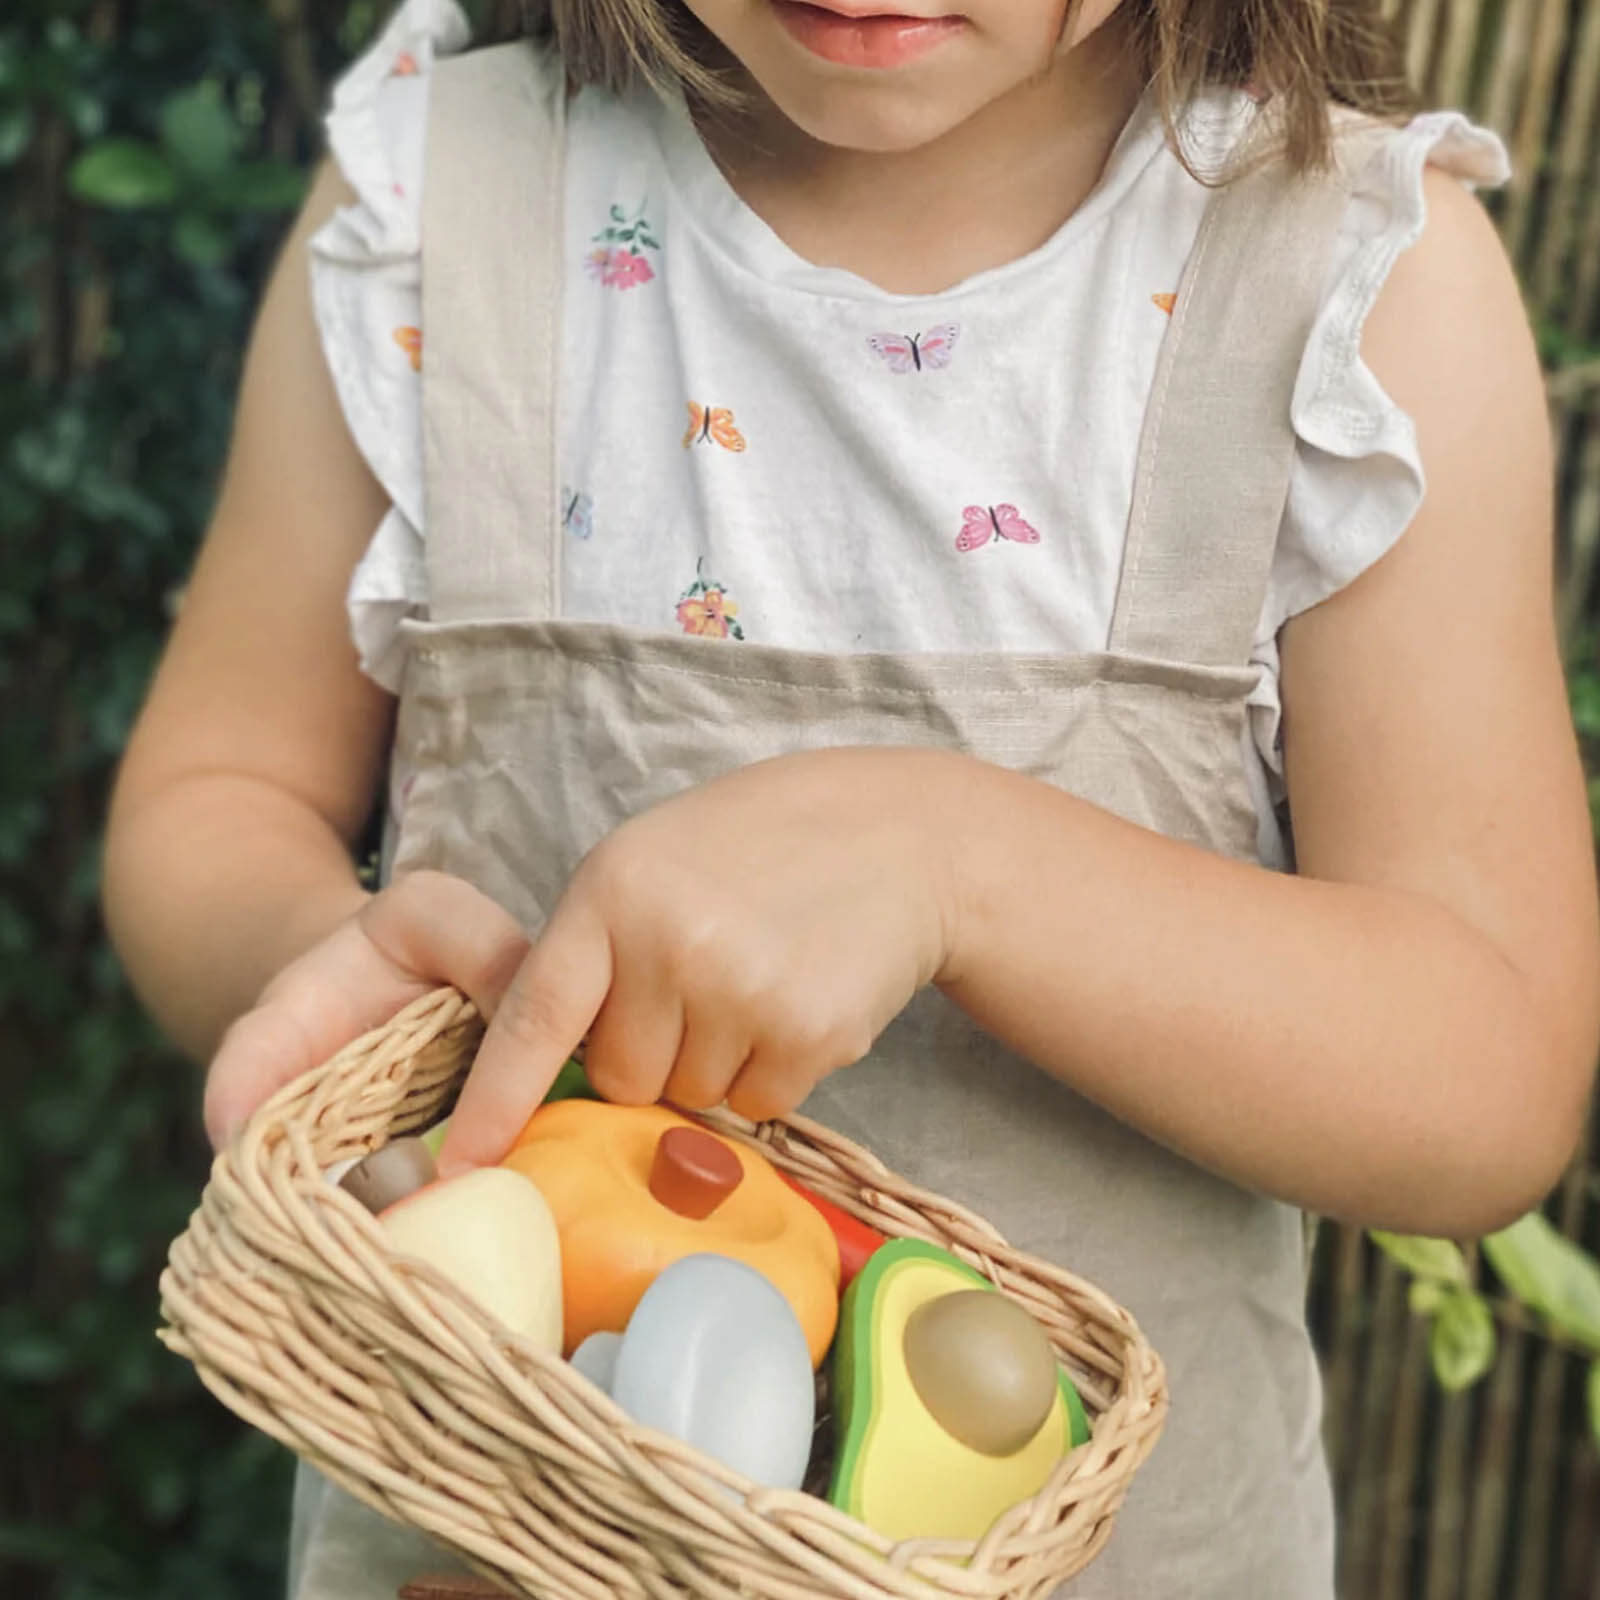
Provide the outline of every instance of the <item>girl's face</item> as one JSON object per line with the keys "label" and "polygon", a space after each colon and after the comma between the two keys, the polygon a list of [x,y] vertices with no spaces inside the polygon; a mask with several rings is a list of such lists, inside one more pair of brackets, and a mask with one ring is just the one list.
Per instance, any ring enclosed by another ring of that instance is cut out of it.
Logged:
{"label": "girl's face", "polygon": [[1060,57],[1094,32],[1118,6],[1114,0],[935,0],[683,0],[689,10],[739,62],[780,113],[804,133],[826,145],[866,152],[907,152],[934,141],[1009,92],[1045,73]]}

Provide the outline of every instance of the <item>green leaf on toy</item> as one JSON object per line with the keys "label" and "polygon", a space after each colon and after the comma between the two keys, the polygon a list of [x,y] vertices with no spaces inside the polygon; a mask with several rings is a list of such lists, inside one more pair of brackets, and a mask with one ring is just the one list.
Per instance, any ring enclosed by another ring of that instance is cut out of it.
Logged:
{"label": "green leaf on toy", "polygon": [[1535,1212],[1482,1241],[1482,1249],[1510,1293],[1532,1310],[1544,1317],[1556,1330],[1600,1356],[1600,1263],[1553,1227],[1542,1214]]}
{"label": "green leaf on toy", "polygon": [[1488,1371],[1494,1360],[1497,1340],[1492,1314],[1482,1297],[1471,1290],[1455,1289],[1446,1292],[1432,1325],[1429,1346],[1434,1373],[1441,1387],[1450,1392],[1461,1391],[1475,1383]]}
{"label": "green leaf on toy", "polygon": [[1470,1281],[1464,1256],[1458,1246],[1447,1240],[1370,1230],[1369,1236],[1388,1255],[1420,1279],[1465,1287]]}
{"label": "green leaf on toy", "polygon": [[575,1059],[569,1059],[557,1074],[545,1098],[545,1103],[577,1098],[594,1100],[600,1098],[590,1085],[583,1065]]}

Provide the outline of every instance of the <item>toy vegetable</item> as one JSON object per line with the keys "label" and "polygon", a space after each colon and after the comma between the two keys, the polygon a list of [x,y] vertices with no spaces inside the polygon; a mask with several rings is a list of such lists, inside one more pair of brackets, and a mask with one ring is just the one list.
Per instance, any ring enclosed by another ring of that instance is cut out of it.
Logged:
{"label": "toy vegetable", "polygon": [[815,1209],[785,1184],[759,1152],[719,1138],[687,1118],[659,1106],[627,1107],[598,1101],[570,1100],[541,1107],[528,1122],[503,1163],[533,1181],[549,1203],[561,1237],[566,1352],[596,1331],[622,1332],[648,1286],[666,1266],[688,1255],[711,1253],[740,1260],[767,1278],[788,1301],[804,1332],[813,1365],[821,1363],[838,1317],[839,1254],[831,1230]]}
{"label": "toy vegetable", "polygon": [[886,1241],[885,1236],[872,1227],[799,1182],[786,1172],[779,1171],[779,1176],[819,1212],[834,1233],[840,1256],[840,1288],[845,1290],[872,1256]]}
{"label": "toy vegetable", "polygon": [[836,1404],[841,1434],[828,1499],[889,1538],[980,1539],[1003,1511],[1038,1492],[1065,1454],[1090,1436],[1080,1399],[1035,1322],[972,1269],[935,1245],[895,1238],[874,1254],[845,1297],[835,1354]]}
{"label": "toy vegetable", "polygon": [[760,1274],[739,1261],[715,1255],[693,1255],[667,1266],[646,1290],[620,1338],[606,1331],[593,1335],[574,1353],[573,1362],[636,1420],[689,1443],[753,1481],[773,1488],[800,1488],[805,1475],[814,1429],[815,1383],[806,1337],[785,1298]]}
{"label": "toy vegetable", "polygon": [[560,1247],[551,1211],[533,1183],[505,1168],[489,1167],[430,1184],[380,1212],[378,1218],[395,1252],[423,1261],[456,1284],[506,1326],[552,1354],[561,1348]]}

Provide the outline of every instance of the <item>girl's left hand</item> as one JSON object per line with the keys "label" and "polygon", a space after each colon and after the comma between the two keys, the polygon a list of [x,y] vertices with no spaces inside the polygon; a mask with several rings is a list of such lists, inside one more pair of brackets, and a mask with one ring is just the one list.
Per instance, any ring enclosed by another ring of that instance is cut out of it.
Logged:
{"label": "girl's left hand", "polygon": [[935,802],[950,758],[937,751],[848,749],[787,756],[753,765],[676,797],[623,824],[585,858],[495,1011],[451,1122],[440,1165],[445,1171],[498,1160],[542,1098],[557,1070],[584,1037],[590,1083],[608,1101],[706,1108],[722,1103],[755,1121],[793,1110],[821,1078],[860,1059],[914,993],[940,973],[950,947],[951,897]]}

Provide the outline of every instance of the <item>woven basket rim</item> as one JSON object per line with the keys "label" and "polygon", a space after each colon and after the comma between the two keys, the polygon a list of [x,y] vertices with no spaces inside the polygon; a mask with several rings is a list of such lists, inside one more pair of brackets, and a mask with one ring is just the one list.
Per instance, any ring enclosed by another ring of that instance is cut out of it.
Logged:
{"label": "woven basket rim", "polygon": [[[164,1343],[193,1362],[218,1398],[378,1510],[451,1544],[480,1572],[525,1593],[587,1593],[617,1536],[602,1518],[565,1559],[534,1551],[520,1529],[481,1539],[487,1494],[471,1480],[496,1473],[526,1479],[512,1510],[520,1520],[563,1531],[585,1521],[538,1464],[609,1483],[637,1521],[637,1593],[662,1593],[681,1557],[749,1571],[758,1595],[800,1594],[1006,1596],[1048,1592],[1030,1578],[1009,1586],[1005,1574],[1099,1553],[1132,1476],[1156,1443],[1168,1408],[1164,1366],[1129,1312],[1085,1279],[1014,1250],[984,1218],[904,1181],[863,1147],[799,1115],[755,1125],[723,1108],[697,1117],[719,1133],[762,1150],[773,1163],[887,1234],[937,1242],[1033,1313],[1080,1390],[1091,1419],[1091,1438],[1064,1457],[1040,1492],[1003,1513],[981,1540],[890,1540],[805,1490],[761,1489],[688,1445],[635,1423],[560,1356],[546,1354],[495,1322],[442,1274],[393,1253],[376,1218],[323,1175],[333,1161],[428,1124],[459,1081],[483,1024],[465,994],[440,986],[268,1099],[214,1162],[198,1208],[173,1246],[161,1282]],[[406,1481],[401,1442],[421,1431],[432,1446],[427,1469],[467,1507],[456,1518],[446,1491]],[[360,1359],[358,1331],[380,1330],[388,1366]],[[722,1594],[721,1581],[695,1569],[695,1593]],[[237,1328],[256,1319],[273,1330],[265,1345]]]}

